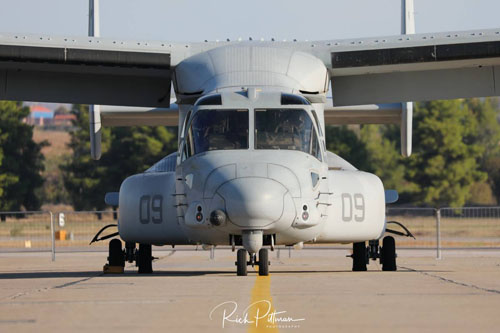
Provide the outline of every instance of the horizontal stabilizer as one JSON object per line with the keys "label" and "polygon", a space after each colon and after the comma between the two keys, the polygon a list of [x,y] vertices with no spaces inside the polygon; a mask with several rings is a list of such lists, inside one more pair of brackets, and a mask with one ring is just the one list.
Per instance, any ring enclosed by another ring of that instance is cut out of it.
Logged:
{"label": "horizontal stabilizer", "polygon": [[400,124],[401,120],[402,107],[401,103],[396,103],[394,104],[381,104],[359,105],[351,106],[329,107],[325,108],[325,123],[328,125],[365,124]]}
{"label": "horizontal stabilizer", "polygon": [[399,124],[401,131],[401,154],[406,157],[411,156],[412,146],[412,126],[413,104],[410,102],[406,103],[378,104],[363,105],[345,106],[327,107],[324,111],[325,125],[369,124]]}
{"label": "horizontal stabilizer", "polygon": [[101,121],[103,126],[178,126],[178,109],[176,104],[171,104],[171,108],[153,108],[131,107],[109,106],[101,106]]}

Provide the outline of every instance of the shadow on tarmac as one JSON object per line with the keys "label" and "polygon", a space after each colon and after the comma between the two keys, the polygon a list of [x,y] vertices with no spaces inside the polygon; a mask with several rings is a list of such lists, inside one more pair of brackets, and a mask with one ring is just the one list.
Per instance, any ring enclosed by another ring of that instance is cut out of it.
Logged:
{"label": "shadow on tarmac", "polygon": [[[235,275],[236,271],[222,271],[218,270],[216,271],[154,271],[153,274],[139,274],[135,271],[127,271],[123,274],[104,274],[99,271],[87,271],[65,272],[50,271],[46,272],[26,272],[0,273],[0,280],[17,279],[57,278],[81,278],[104,277],[156,277],[160,276],[171,277],[215,275]],[[281,270],[279,271],[271,271],[271,275],[302,274],[314,274],[337,273],[354,273],[349,270]],[[401,269],[395,272],[386,272],[379,270],[371,270],[364,272],[355,272],[355,274],[371,274],[404,273],[415,273],[415,271],[405,269]],[[420,270],[417,272],[438,273],[449,272],[451,271],[435,270]],[[249,271],[249,276],[257,275],[257,272]]]}

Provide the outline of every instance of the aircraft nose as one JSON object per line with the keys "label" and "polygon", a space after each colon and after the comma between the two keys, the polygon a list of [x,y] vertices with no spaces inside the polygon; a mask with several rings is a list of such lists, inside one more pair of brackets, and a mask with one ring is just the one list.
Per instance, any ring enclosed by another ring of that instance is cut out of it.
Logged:
{"label": "aircraft nose", "polygon": [[291,224],[294,217],[294,204],[291,196],[288,191],[283,185],[276,181],[268,178],[248,177],[235,179],[228,182],[221,186],[217,191],[223,198],[225,203],[227,216],[232,223],[244,229],[267,229],[272,225],[280,221],[287,221]]}

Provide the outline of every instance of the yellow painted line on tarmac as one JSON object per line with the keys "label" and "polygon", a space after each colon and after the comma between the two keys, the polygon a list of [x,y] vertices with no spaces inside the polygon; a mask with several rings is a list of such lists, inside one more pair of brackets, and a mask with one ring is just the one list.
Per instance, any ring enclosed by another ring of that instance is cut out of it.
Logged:
{"label": "yellow painted line on tarmac", "polygon": [[[257,275],[254,286],[251,293],[251,299],[249,307],[248,316],[249,319],[256,322],[249,324],[248,332],[252,333],[259,332],[279,332],[277,325],[272,322],[272,314],[275,310],[272,300],[270,289],[271,283],[271,275],[265,276],[261,276]],[[258,272],[258,265],[253,268]]]}

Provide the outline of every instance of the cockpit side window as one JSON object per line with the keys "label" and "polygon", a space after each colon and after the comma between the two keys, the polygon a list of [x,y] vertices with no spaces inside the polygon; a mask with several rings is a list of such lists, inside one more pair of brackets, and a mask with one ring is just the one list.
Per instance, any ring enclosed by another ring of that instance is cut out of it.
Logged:
{"label": "cockpit side window", "polygon": [[185,136],[188,123],[189,119],[191,115],[191,109],[187,114],[185,118],[184,123],[182,130],[182,136]]}
{"label": "cockpit side window", "polygon": [[317,135],[312,120],[305,110],[301,109],[255,109],[255,149],[274,149],[297,150],[310,154],[321,160],[321,152]]}
{"label": "cockpit side window", "polygon": [[322,157],[320,145],[318,138],[315,131],[313,131],[313,133],[311,143],[311,153],[309,153],[318,159],[318,160],[322,161]]}
{"label": "cockpit side window", "polygon": [[249,121],[248,110],[230,110],[218,109],[216,110],[200,110],[194,114],[186,139],[186,152],[188,157],[202,152],[216,150],[249,149],[248,140]]}
{"label": "cockpit side window", "polygon": [[318,127],[319,135],[322,136],[323,136],[321,125],[319,121],[319,119],[315,110],[312,110],[312,113],[316,123],[317,129]]}

